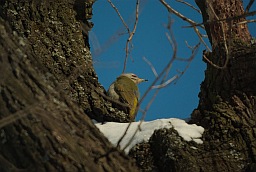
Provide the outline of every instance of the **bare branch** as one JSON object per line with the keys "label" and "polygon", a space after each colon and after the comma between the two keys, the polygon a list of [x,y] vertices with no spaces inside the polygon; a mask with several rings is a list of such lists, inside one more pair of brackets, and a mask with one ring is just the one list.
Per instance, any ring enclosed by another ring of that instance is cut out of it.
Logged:
{"label": "bare branch", "polygon": [[152,89],[159,89],[165,87],[175,80],[176,79],[178,78],[178,75],[176,75],[174,76],[170,79],[159,85],[152,86]]}
{"label": "bare branch", "polygon": [[[130,144],[137,132],[140,130],[142,122],[144,121],[146,114],[149,108],[153,102],[159,91],[161,89],[165,87],[171,83],[175,80],[176,80],[184,74],[188,67],[194,57],[199,47],[200,43],[197,44],[192,50],[192,54],[190,58],[189,58],[191,61],[189,61],[190,63],[186,66],[185,70],[176,75],[170,79],[165,79],[167,78],[173,62],[177,59],[177,44],[176,42],[171,28],[172,24],[171,20],[168,21],[167,28],[170,33],[166,33],[167,38],[171,45],[173,50],[173,54],[165,68],[162,71],[159,75],[157,73],[153,65],[144,57],[143,58],[149,65],[151,68],[155,76],[157,76],[143,95],[138,104],[136,112],[139,108],[142,102],[151,90],[156,89],[156,90],[153,96],[143,112],[143,114],[137,127],[136,131],[135,131],[130,139],[123,149],[126,149]],[[118,141],[117,146],[118,147],[127,133],[131,125],[131,122],[130,122],[122,136]],[[191,20],[186,18],[183,16],[183,19],[190,22],[195,23],[195,22]],[[197,28],[193,28],[198,31],[198,36],[202,38],[202,37]],[[161,78],[161,82],[160,85],[154,85],[160,80]],[[129,43],[129,39],[128,38],[127,43]],[[178,13],[179,16],[182,16],[182,15]],[[161,3],[165,1],[161,0]],[[130,35],[131,37],[134,35]]]}
{"label": "bare branch", "polygon": [[158,78],[158,75],[154,67],[150,61],[145,57],[143,57],[143,59],[150,67],[156,78],[157,76]]}
{"label": "bare branch", "polygon": [[129,107],[127,104],[123,103],[108,96],[103,93],[96,88],[94,88],[95,91],[104,98],[110,101],[115,103],[116,104],[120,105],[124,107]]}
{"label": "bare branch", "polygon": [[193,25],[189,26],[184,26],[184,28],[190,28],[196,26],[202,26],[208,24],[212,24],[223,21],[227,21],[226,22],[239,19],[242,18],[249,17],[247,16],[252,16],[256,15],[256,11],[251,11],[253,12],[248,12],[240,15],[227,18],[222,18],[218,20],[215,20],[207,21]]}
{"label": "bare branch", "polygon": [[201,33],[199,32],[198,28],[194,27],[193,26],[194,30],[198,36],[201,42],[202,42],[209,52],[211,52],[211,50],[204,40],[203,41],[203,37]]}
{"label": "bare branch", "polygon": [[252,20],[248,20],[242,21],[240,22],[235,24],[235,26],[242,24],[251,23],[252,23],[256,22],[256,19],[250,19]]}
{"label": "bare branch", "polygon": [[126,46],[126,50],[125,48],[126,54],[124,62],[124,65],[122,73],[124,73],[126,68],[127,59],[128,59],[129,50],[129,46],[134,35],[137,27],[139,16],[138,18],[139,14],[139,4],[140,0],[137,0],[136,3],[136,16],[134,26],[132,32],[129,32],[129,38],[127,39]]}
{"label": "bare branch", "polygon": [[246,13],[249,12],[250,9],[254,2],[254,0],[250,0],[250,1],[246,7],[245,10]]}
{"label": "bare branch", "polygon": [[186,2],[182,0],[176,0],[176,1],[184,4],[188,6],[199,13],[200,15],[201,13],[201,11],[192,5],[187,2]]}
{"label": "bare branch", "polygon": [[188,58],[189,60],[189,62],[183,71],[178,71],[180,74],[178,78],[176,79],[174,84],[176,84],[183,74],[186,72],[190,65],[192,61],[195,57],[198,51],[200,46],[200,42],[195,46],[194,47],[192,50],[192,55]]}
{"label": "bare branch", "polygon": [[161,3],[166,7],[169,12],[174,14],[178,17],[187,22],[191,24],[191,25],[195,25],[196,23],[196,22],[186,17],[177,11],[175,10],[168,4],[163,0],[160,0]]}
{"label": "bare branch", "polygon": [[172,47],[173,51],[175,47],[174,48],[174,44],[171,39],[171,38],[167,32],[165,34],[169,42]]}
{"label": "bare branch", "polygon": [[188,58],[176,58],[176,60],[183,61],[189,61],[189,62],[193,60],[195,56],[196,55],[200,45],[201,45],[201,43],[200,41],[197,45],[193,46],[193,47],[188,45],[189,47],[187,48],[191,49],[192,55]]}
{"label": "bare branch", "polygon": [[[198,36],[200,40],[204,45],[207,49],[207,50],[211,52],[211,50],[207,45],[203,39],[201,34],[198,29],[199,28],[194,27],[198,24],[197,23],[181,14],[175,10],[168,4],[163,0],[160,0],[161,3],[166,7],[169,12],[174,14],[178,17],[182,19],[192,25],[192,26],[194,30]],[[205,28],[201,26],[203,25],[200,25],[198,26],[204,29]]]}
{"label": "bare branch", "polygon": [[[123,150],[125,150],[131,143],[133,139],[137,133],[137,132],[141,130],[141,126],[144,121],[144,118],[140,120],[140,122],[137,127],[135,131],[131,137],[128,143],[124,146]],[[153,102],[157,95],[160,90],[161,89],[157,89],[154,94],[150,101],[147,105],[144,111],[143,112],[143,116],[145,117],[148,110]],[[130,127],[131,122],[129,125]]]}
{"label": "bare branch", "polygon": [[136,3],[136,9],[135,20],[133,28],[133,30],[131,31],[118,10],[115,5],[110,1],[112,0],[108,0],[108,1],[114,10],[115,10],[128,32],[129,36],[126,42],[125,52],[125,56],[124,65],[122,73],[124,73],[125,72],[128,56],[130,52],[129,53],[130,47],[131,46],[132,46],[131,42],[136,30],[138,22],[139,14],[139,8],[140,0],[137,0]]}
{"label": "bare branch", "polygon": [[[152,88],[163,76],[170,68],[176,57],[177,50],[177,46],[176,42],[174,38],[174,36],[171,30],[171,27],[168,28],[170,28],[171,38],[174,45],[174,52],[169,62],[165,68],[162,71],[155,79],[151,84],[143,95],[139,102],[138,103],[136,112],[138,110],[141,104],[141,103],[152,89]],[[146,114],[146,110],[145,110],[142,117],[141,116],[141,121],[138,126],[137,130],[136,130],[128,143],[124,148],[125,149],[130,143],[133,139],[136,134],[139,130],[142,123],[142,121],[144,121]],[[127,132],[131,125],[131,122],[130,122],[121,138],[119,140],[117,144],[117,148],[118,147],[123,139],[127,133]],[[157,90],[154,95],[154,96],[149,103],[147,107],[148,108],[149,108],[149,104],[152,105],[150,104],[154,101],[153,100],[157,94],[159,89],[157,89]],[[164,77],[165,80],[165,76],[167,76],[166,74]],[[163,83],[163,80],[162,81]]]}
{"label": "bare branch", "polygon": [[[224,45],[226,57],[224,65],[221,67],[219,67],[219,69],[222,68],[220,69],[226,68],[227,65],[229,60],[229,49],[227,44],[226,35],[224,29],[224,25],[223,21],[220,21],[222,33]],[[212,6],[211,2],[210,2],[207,0],[208,5],[210,9],[213,13],[216,19],[219,20],[219,18],[215,12]],[[233,21],[230,21],[229,24],[230,24],[229,31],[229,43],[231,42],[231,38],[232,26],[231,22]],[[217,66],[216,64],[215,66]]]}
{"label": "bare branch", "polygon": [[[168,26],[168,28],[170,32],[170,37],[171,41],[173,44],[174,50],[173,54],[171,58],[166,66],[158,76],[152,83],[146,91],[142,97],[139,102],[139,106],[141,103],[145,98],[151,89],[160,79],[164,74],[168,72],[172,65],[172,64],[176,58],[177,52],[177,44],[175,40],[174,36],[172,32],[171,26]],[[140,119],[143,120],[144,120],[145,116],[144,116]],[[163,80],[162,82],[164,82]]]}
{"label": "bare branch", "polygon": [[[132,123],[132,121],[131,121],[126,128],[126,129],[121,137],[118,141],[116,145],[116,147],[119,147],[121,142],[126,135]],[[137,132],[135,130],[135,133],[133,137],[130,139],[132,140]],[[126,145],[125,149],[127,147]]]}
{"label": "bare branch", "polygon": [[[143,115],[135,131],[131,137],[129,141],[125,146],[123,149],[124,150],[130,145],[137,132],[140,131],[141,127],[142,124],[146,115],[146,113],[150,107],[157,95],[161,88],[165,87],[164,86],[162,87],[157,88],[157,89],[154,94],[150,101],[147,105],[144,111],[143,110]],[[189,59],[191,59],[190,63],[188,64],[184,70],[185,71],[180,72],[180,76],[176,75],[177,77],[171,81],[170,82],[174,81],[175,79],[177,83],[177,81],[185,72],[188,68],[190,64],[194,58],[196,53],[197,53],[200,43],[198,43],[195,47],[192,52],[194,52]],[[131,123],[130,123],[127,128],[127,129],[125,133],[127,133],[129,126],[130,128]],[[174,75],[173,79],[175,77]],[[167,85],[169,84],[164,85],[166,86]]]}
{"label": "bare branch", "polygon": [[190,46],[186,40],[185,42],[186,46],[190,49],[193,50],[194,48],[195,47]]}
{"label": "bare branch", "polygon": [[33,107],[33,105],[29,106],[25,109],[18,111],[15,113],[11,114],[8,116],[0,120],[0,129],[20,119],[27,116],[28,114],[29,116],[28,110],[36,108],[36,107],[41,104],[37,104],[36,106],[35,102]]}
{"label": "bare branch", "polygon": [[[195,55],[196,54],[200,44],[200,41],[192,50],[192,54],[190,58],[188,59],[191,59],[190,63],[187,65],[184,71],[179,73],[179,75],[176,75],[170,79],[166,81],[166,79],[168,75],[173,62],[177,59],[177,44],[175,40],[174,36],[172,32],[171,26],[171,22],[169,22],[168,26],[167,24],[168,31],[169,29],[170,34],[166,34],[168,39],[172,46],[174,51],[172,56],[170,60],[167,65],[158,76],[152,83],[146,91],[140,100],[137,108],[139,108],[141,103],[148,94],[154,87],[156,90],[153,96],[147,105],[145,109],[144,111],[143,109],[143,114],[138,125],[136,130],[133,134],[128,142],[123,149],[124,150],[129,146],[136,134],[141,128],[141,126],[145,118],[147,112],[157,95],[160,90],[179,78],[184,74],[192,60],[194,59]],[[119,140],[117,145],[119,146],[121,142],[127,133],[128,130],[131,125],[131,123],[129,123],[124,133],[120,139]],[[156,86],[155,85],[160,79],[162,77],[161,84]],[[152,69],[153,68],[154,69],[153,65],[148,61]],[[146,63],[147,61],[145,57]]]}
{"label": "bare branch", "polygon": [[116,12],[121,20],[123,24],[127,30],[130,35],[130,30],[128,26],[125,22],[123,18],[118,10],[115,6],[111,1],[112,0],[107,0]]}
{"label": "bare branch", "polygon": [[218,69],[224,69],[226,67],[225,64],[223,66],[219,66],[215,64],[205,56],[205,55],[204,53],[203,57],[206,61],[214,67]]}

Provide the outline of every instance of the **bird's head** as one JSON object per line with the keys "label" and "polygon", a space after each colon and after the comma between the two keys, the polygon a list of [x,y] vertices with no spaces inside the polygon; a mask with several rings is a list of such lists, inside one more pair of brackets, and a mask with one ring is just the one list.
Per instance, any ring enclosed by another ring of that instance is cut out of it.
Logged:
{"label": "bird's head", "polygon": [[136,74],[132,73],[124,73],[120,75],[123,76],[130,78],[135,84],[138,84],[142,82],[149,81],[147,79],[143,79],[138,77]]}

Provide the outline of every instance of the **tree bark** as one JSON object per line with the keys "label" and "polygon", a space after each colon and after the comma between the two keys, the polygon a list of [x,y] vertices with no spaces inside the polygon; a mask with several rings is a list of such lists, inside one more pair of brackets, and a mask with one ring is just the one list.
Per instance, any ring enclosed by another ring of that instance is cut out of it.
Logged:
{"label": "tree bark", "polygon": [[[88,20],[90,16],[92,1],[85,2],[68,0],[46,1],[23,1],[9,0],[0,2],[0,111],[0,171],[138,171],[133,161],[113,147],[94,125],[88,116],[103,120],[111,117],[111,113],[118,112],[115,108],[110,109],[111,103],[105,101],[101,95],[104,95],[104,90],[99,84],[92,63],[92,59],[89,51],[87,34],[91,24]],[[121,116],[126,120],[125,114],[120,112]]]}
{"label": "tree bark", "polygon": [[212,52],[204,51],[203,57],[208,59],[205,74],[205,80],[201,83],[200,99],[198,108],[193,111],[190,122],[204,127],[205,131],[202,138],[204,143],[201,145],[190,142],[186,142],[179,138],[178,134],[172,129],[162,129],[155,132],[148,142],[137,145],[129,154],[137,160],[137,165],[145,171],[203,171],[207,172],[242,171],[256,171],[256,77],[256,44],[251,42],[251,37],[246,24],[240,24],[246,19],[238,16],[244,14],[244,12],[241,0],[222,0],[214,1],[198,0],[196,1],[202,12],[205,28],[212,46]]}
{"label": "tree bark", "polygon": [[[238,0],[222,1],[196,1],[201,9],[203,13],[204,22],[211,21],[205,24],[207,30],[208,36],[211,41],[213,52],[204,52],[204,56],[214,63],[223,68],[218,68],[207,62],[207,68],[205,74],[205,79],[201,85],[201,91],[199,95],[200,100],[198,108],[193,112],[191,122],[201,125],[206,129],[204,136],[205,151],[212,152],[209,157],[203,157],[211,161],[210,165],[215,166],[217,171],[240,171],[249,170],[254,166],[256,158],[255,124],[256,106],[255,102],[256,96],[256,45],[251,43],[251,37],[246,24],[239,24],[246,20],[243,17],[234,19],[237,16],[244,14],[242,1]],[[221,22],[210,22],[222,19],[228,19]]]}

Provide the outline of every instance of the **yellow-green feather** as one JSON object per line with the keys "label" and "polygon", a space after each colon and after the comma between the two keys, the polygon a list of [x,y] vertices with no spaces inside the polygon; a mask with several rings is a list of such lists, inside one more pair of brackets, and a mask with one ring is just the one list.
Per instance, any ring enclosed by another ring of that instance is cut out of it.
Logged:
{"label": "yellow-green feather", "polygon": [[115,85],[115,87],[114,87],[116,92],[119,96],[119,100],[124,103],[127,103],[129,106],[129,113],[130,119],[134,120],[136,113],[137,106],[138,102],[139,94],[137,85],[130,79],[128,77],[124,76],[121,76],[117,78]]}

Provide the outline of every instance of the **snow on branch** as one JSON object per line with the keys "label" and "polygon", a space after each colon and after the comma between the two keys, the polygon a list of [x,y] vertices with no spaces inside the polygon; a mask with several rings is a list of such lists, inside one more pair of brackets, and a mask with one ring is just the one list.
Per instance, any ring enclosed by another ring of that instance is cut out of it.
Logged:
{"label": "snow on branch", "polygon": [[[203,142],[201,139],[202,135],[204,131],[204,128],[195,124],[188,124],[183,120],[175,118],[171,118],[169,119],[160,119],[152,121],[144,122],[142,123],[140,127],[140,131],[138,132],[134,135],[134,134],[137,129],[138,124],[139,125],[140,121],[136,122],[131,123],[133,124],[125,123],[108,122],[104,124],[100,123],[95,124],[99,129],[108,139],[114,146],[120,145],[120,148],[123,149],[127,153],[129,152],[131,148],[135,146],[136,144],[141,143],[144,141],[148,141],[151,136],[154,132],[155,130],[165,128],[172,128],[172,127],[177,131],[179,135],[184,141],[189,141],[187,142],[193,141],[199,144],[202,144]],[[119,139],[122,135],[122,134],[126,129],[129,124],[131,126],[130,127],[122,141],[118,145]],[[132,140],[130,139],[133,138]]]}

